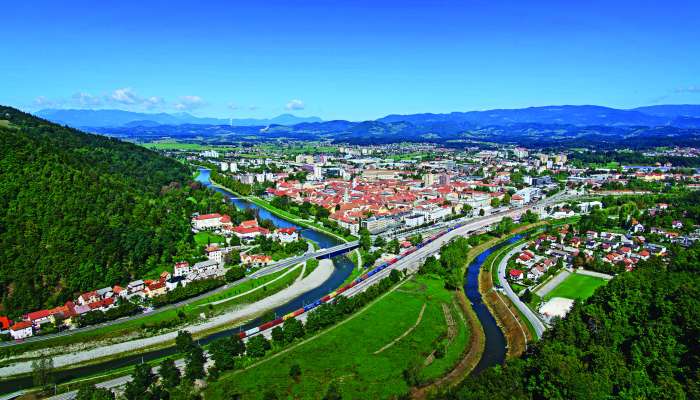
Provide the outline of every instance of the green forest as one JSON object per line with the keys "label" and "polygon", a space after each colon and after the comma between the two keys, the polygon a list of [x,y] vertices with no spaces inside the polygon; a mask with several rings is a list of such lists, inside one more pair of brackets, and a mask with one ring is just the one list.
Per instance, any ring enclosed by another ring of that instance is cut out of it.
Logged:
{"label": "green forest", "polygon": [[[139,146],[57,125],[8,107],[0,107],[0,233],[0,298],[2,305],[1,313],[16,317],[25,312],[58,305],[82,291],[120,284],[170,265],[175,258],[197,256],[188,220],[192,212],[227,211],[219,198],[191,181],[191,171],[180,163]],[[240,220],[246,216],[231,214]]]}

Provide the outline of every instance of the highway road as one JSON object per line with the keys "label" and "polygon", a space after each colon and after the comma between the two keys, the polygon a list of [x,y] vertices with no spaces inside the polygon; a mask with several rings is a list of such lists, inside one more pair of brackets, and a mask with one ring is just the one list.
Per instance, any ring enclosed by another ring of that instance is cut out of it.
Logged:
{"label": "highway road", "polygon": [[511,287],[505,276],[508,260],[514,255],[520,252],[528,244],[519,245],[510,250],[500,262],[498,266],[498,276],[506,295],[511,301],[529,321],[533,326],[538,339],[541,338],[546,328],[544,324],[536,314],[523,302],[520,299]]}

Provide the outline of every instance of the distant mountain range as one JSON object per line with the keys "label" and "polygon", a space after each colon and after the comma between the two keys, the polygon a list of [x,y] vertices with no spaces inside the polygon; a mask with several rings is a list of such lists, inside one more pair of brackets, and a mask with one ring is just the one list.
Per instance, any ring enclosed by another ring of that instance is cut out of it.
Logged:
{"label": "distant mountain range", "polygon": [[286,115],[267,120],[233,120],[233,126],[229,126],[229,121],[194,117],[188,114],[142,114],[113,110],[88,111],[80,110],[56,110],[38,113],[55,122],[84,127],[89,131],[123,138],[148,141],[168,137],[181,140],[223,144],[239,141],[253,141],[285,139],[310,140],[327,140],[359,144],[395,143],[405,141],[451,143],[465,145],[471,143],[511,143],[538,147],[592,145],[599,147],[679,145],[700,146],[700,105],[660,105],[626,110],[595,106],[566,106],[554,106],[431,114],[391,115],[372,121],[353,122],[343,120],[321,121],[317,118],[302,118]]}
{"label": "distant mountain range", "polygon": [[319,117],[299,117],[289,114],[283,114],[270,119],[228,119],[197,117],[185,112],[172,114],[164,113],[142,113],[111,109],[96,110],[80,109],[44,109],[35,113],[35,115],[53,122],[79,128],[94,127],[151,127],[161,125],[181,125],[185,124],[202,125],[227,125],[232,124],[236,126],[261,126],[273,124],[284,125],[292,125],[304,122],[322,122]]}

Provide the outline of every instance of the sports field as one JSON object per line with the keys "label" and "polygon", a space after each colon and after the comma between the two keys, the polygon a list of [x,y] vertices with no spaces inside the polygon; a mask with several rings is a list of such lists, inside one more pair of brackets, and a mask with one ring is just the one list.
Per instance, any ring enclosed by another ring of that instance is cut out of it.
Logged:
{"label": "sports field", "polygon": [[561,297],[576,300],[584,300],[590,297],[598,287],[605,285],[607,281],[601,278],[585,275],[573,273],[546,295],[544,299],[548,300],[554,297]]}
{"label": "sports field", "polygon": [[[211,382],[206,392],[206,399],[230,399],[234,393],[244,398],[259,399],[267,392],[274,392],[277,398],[321,399],[332,382],[338,385],[343,398],[390,398],[408,394],[409,388],[402,372],[412,366],[419,381],[430,381],[450,370],[458,362],[469,339],[469,334],[457,307],[453,303],[453,294],[443,288],[444,282],[435,278],[417,277],[415,281],[410,281],[350,319],[300,345],[292,345],[291,350],[278,356],[268,356],[268,360],[247,370],[225,373],[215,382]],[[445,355],[430,362],[425,361],[437,346],[445,346]],[[297,363],[303,373],[296,379],[290,377],[290,367]],[[450,316],[452,340],[446,340],[448,328],[445,316],[447,311]]]}

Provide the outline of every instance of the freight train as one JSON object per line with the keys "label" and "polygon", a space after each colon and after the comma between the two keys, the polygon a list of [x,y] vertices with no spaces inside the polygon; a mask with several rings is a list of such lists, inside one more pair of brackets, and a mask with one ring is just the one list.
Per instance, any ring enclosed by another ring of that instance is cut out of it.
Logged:
{"label": "freight train", "polygon": [[447,231],[443,231],[412,247],[396,257],[378,266],[357,278],[350,283],[307,305],[272,321],[267,322],[258,326],[239,333],[241,339],[252,336],[258,333],[274,327],[281,324],[289,318],[294,318],[323,304],[332,301],[334,298],[364,281],[383,270],[391,266],[401,259],[411,254],[417,250],[424,247],[447,233],[466,225],[463,223],[450,227]]}

